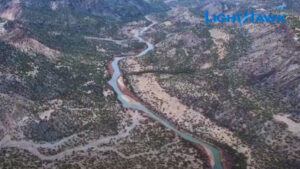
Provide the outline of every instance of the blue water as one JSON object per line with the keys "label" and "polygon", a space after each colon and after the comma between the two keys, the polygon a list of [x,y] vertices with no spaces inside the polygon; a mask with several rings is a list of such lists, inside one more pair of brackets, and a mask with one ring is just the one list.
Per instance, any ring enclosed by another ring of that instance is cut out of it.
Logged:
{"label": "blue water", "polygon": [[[117,57],[113,60],[112,65],[112,67],[114,71],[112,78],[109,82],[109,85],[113,87],[114,90],[117,95],[118,100],[122,103],[123,107],[128,108],[130,108],[142,111],[149,115],[152,118],[156,120],[162,124],[166,127],[172,130],[181,137],[186,140],[196,144],[199,144],[205,147],[210,150],[213,154],[214,159],[215,163],[214,169],[223,169],[222,164],[221,166],[220,154],[217,148],[216,148],[211,145],[193,137],[190,135],[184,132],[180,131],[173,125],[165,119],[156,114],[148,109],[146,107],[139,103],[130,103],[123,99],[123,94],[119,88],[117,84],[117,79],[121,76],[121,72],[118,64],[120,60],[124,59],[124,57]],[[146,54],[150,51],[153,50],[154,46],[149,42],[146,41],[140,37],[142,34],[156,24],[156,22],[153,22],[152,24],[146,27],[141,31],[140,32],[136,32],[135,37],[141,42],[143,42],[147,44],[147,49],[146,49],[136,56],[138,57],[142,56]],[[147,19],[152,22],[148,17]]]}

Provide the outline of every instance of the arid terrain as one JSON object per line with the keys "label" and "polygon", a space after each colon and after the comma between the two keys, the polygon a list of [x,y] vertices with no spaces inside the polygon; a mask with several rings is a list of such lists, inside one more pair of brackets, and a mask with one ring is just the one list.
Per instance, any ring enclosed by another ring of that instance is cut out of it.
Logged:
{"label": "arid terrain", "polygon": [[[250,1],[242,0],[85,0],[80,1],[66,0],[45,1],[33,0],[0,0],[0,168],[6,169],[15,168],[148,168],[247,169],[299,169],[300,163],[300,6],[299,1],[285,0]],[[204,14],[206,10],[211,14],[234,14],[246,10],[267,13],[286,15],[286,23],[272,24],[206,23]],[[283,10],[277,8],[282,4],[286,5]]]}

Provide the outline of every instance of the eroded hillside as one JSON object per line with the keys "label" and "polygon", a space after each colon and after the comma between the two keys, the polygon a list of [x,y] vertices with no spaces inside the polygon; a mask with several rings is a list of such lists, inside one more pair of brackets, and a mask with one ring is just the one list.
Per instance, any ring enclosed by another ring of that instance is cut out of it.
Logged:
{"label": "eroded hillside", "polygon": [[[180,136],[148,116],[144,112],[122,107],[121,103],[117,101],[117,94],[108,84],[114,71],[109,65],[116,56],[127,56],[120,64],[124,76],[118,80],[123,88],[127,87],[132,91],[125,91],[129,96],[125,98],[132,102],[138,100],[144,105],[167,120],[179,129],[216,147],[220,151],[223,168],[286,169],[297,169],[300,163],[300,113],[300,73],[299,56],[300,40],[299,2],[288,0],[256,1],[234,0],[168,0],[164,1],[158,0],[57,0],[53,1],[27,0],[0,1],[0,168],[204,168],[213,168],[214,160],[207,149],[183,140]],[[204,12],[208,11],[212,14],[234,14],[246,10],[287,14],[287,24],[206,24],[204,18]],[[147,47],[136,38],[137,33],[151,23],[144,15],[149,15],[156,23],[141,36],[154,45],[154,49],[138,59],[135,55]],[[287,6],[282,12],[276,9],[284,2]]]}
{"label": "eroded hillside", "polygon": [[[263,9],[276,12],[276,5],[283,2],[262,2],[256,6],[247,5],[243,0],[239,5],[230,2],[200,2],[199,6],[183,1],[184,7],[173,4],[173,8],[163,18],[159,16],[161,23],[144,36],[154,42],[156,49],[145,56],[137,59],[127,59],[123,66],[126,71],[128,81],[132,86],[132,90],[155,110],[173,121],[184,129],[199,135],[222,147],[221,143],[228,145],[236,151],[243,154],[248,158],[250,157],[239,148],[235,147],[233,142],[236,138],[241,139],[244,144],[250,147],[253,160],[247,164],[256,168],[296,168],[299,164],[299,133],[297,127],[299,123],[299,55],[299,43],[298,32],[299,14],[291,12],[293,7],[287,8],[285,11],[288,15],[286,24],[249,24],[244,26],[228,24],[205,24],[202,14],[208,9],[212,13],[231,13],[253,8],[259,10]],[[230,136],[224,136],[225,131],[214,136],[214,132],[197,120],[197,116],[189,110],[183,111],[178,103],[171,103],[174,98],[179,98],[181,102],[198,113],[198,118],[202,114],[210,119],[218,125],[227,128],[234,134]],[[166,99],[160,93],[167,92],[170,98]],[[224,141],[225,137],[230,137],[231,141]],[[155,87],[157,82],[162,89]],[[171,110],[177,106],[179,111]]]}

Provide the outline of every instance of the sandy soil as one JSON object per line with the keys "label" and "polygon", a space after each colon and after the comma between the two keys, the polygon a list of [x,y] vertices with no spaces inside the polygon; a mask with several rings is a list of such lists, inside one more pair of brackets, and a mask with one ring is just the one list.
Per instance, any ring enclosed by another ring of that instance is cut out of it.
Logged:
{"label": "sandy soil", "polygon": [[112,61],[110,61],[108,65],[108,71],[111,76],[113,75],[114,71],[113,67],[112,66]]}
{"label": "sandy soil", "polygon": [[[135,96],[127,87],[124,82],[124,80],[122,76],[120,77],[119,77],[117,81],[119,89],[122,91],[123,95],[123,99],[127,101],[127,102],[134,103],[134,102],[142,104],[142,101]],[[200,145],[194,145],[202,152],[204,152],[209,160],[210,165],[213,166],[215,165],[214,156],[213,158],[213,153],[208,149]],[[114,71],[111,64],[113,63],[111,62],[109,66],[109,71],[111,74],[112,75]],[[128,62],[133,64],[131,65],[135,65],[137,66],[136,68],[140,70],[140,66],[136,64],[134,60],[131,61]],[[128,60],[130,60],[129,58]]]}
{"label": "sandy soil", "polygon": [[0,13],[0,17],[10,21],[16,20],[15,19],[20,15],[21,11],[21,4],[19,0],[13,0],[12,2],[8,3],[8,7],[3,11]]}
{"label": "sandy soil", "polygon": [[40,113],[39,116],[42,120],[50,120],[51,116],[52,113],[56,111],[54,109],[50,109],[48,110],[47,110],[43,112]]}
{"label": "sandy soil", "polygon": [[297,123],[292,120],[288,118],[288,115],[274,115],[273,117],[276,121],[283,122],[289,127],[287,129],[291,132],[296,136],[300,138],[300,123]]}
{"label": "sandy soil", "polygon": [[[201,111],[197,112],[185,105],[180,102],[177,98],[173,97],[166,92],[159,84],[153,74],[144,74],[140,76],[130,76],[131,84],[134,90],[143,101],[149,104],[153,108],[157,111],[161,113],[175,124],[179,126],[183,129],[196,134],[201,134],[205,133],[215,140],[219,142],[227,144],[239,152],[244,154],[248,159],[249,164],[253,163],[251,156],[251,151],[241,140],[234,136],[232,132],[224,128],[219,127],[203,115]],[[134,68],[141,69],[137,62],[133,59],[128,59],[128,65],[130,65],[130,70],[136,71],[138,70],[133,70]]]}
{"label": "sandy soil", "polygon": [[122,94],[123,99],[130,103],[135,103],[139,102],[139,99],[135,97],[133,93],[129,90],[127,88],[125,84],[124,83],[123,77],[121,77],[123,76],[119,77],[117,81],[119,89],[122,91],[123,95]]}
{"label": "sandy soil", "polygon": [[26,38],[16,42],[11,42],[11,45],[15,46],[17,48],[22,51],[26,53],[36,53],[41,54],[47,57],[49,61],[54,62],[56,62],[58,59],[60,55],[60,52],[56,50],[52,49],[48,47],[36,40],[31,38]]}
{"label": "sandy soil", "polygon": [[212,67],[212,63],[210,62],[206,62],[208,63],[205,63],[199,68],[203,70],[203,69],[207,69],[211,67]]}
{"label": "sandy soil", "polygon": [[228,52],[227,52],[225,44],[229,41],[230,37],[228,34],[221,30],[217,29],[212,29],[209,31],[213,39],[213,40],[217,47],[219,58],[218,56],[218,60],[222,60],[226,56]]}

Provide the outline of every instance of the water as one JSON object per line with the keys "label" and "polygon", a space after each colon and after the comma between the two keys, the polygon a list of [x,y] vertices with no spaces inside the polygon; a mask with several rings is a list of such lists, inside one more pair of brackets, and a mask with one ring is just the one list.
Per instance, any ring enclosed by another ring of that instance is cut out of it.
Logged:
{"label": "water", "polygon": [[[112,65],[112,67],[114,71],[112,78],[109,82],[109,85],[113,87],[114,90],[117,95],[118,100],[122,103],[123,107],[128,108],[130,108],[142,111],[149,115],[152,118],[156,120],[165,126],[173,131],[181,137],[186,140],[196,144],[199,144],[208,149],[212,152],[214,159],[215,162],[214,169],[223,169],[222,164],[221,166],[220,154],[217,148],[207,143],[195,138],[188,134],[184,132],[180,131],[173,125],[165,119],[156,114],[148,109],[146,107],[139,103],[130,103],[126,101],[123,97],[123,94],[119,88],[117,83],[117,79],[121,76],[121,72],[118,64],[120,60],[124,59],[124,57],[117,57],[113,60]],[[149,42],[148,42],[141,38],[141,35],[148,30],[157,23],[153,21],[146,17],[148,20],[152,22],[152,24],[146,27],[141,31],[140,32],[136,31],[135,36],[139,41],[147,44],[147,49],[146,49],[137,55],[137,58],[146,54],[150,51],[154,49],[154,45]]]}

